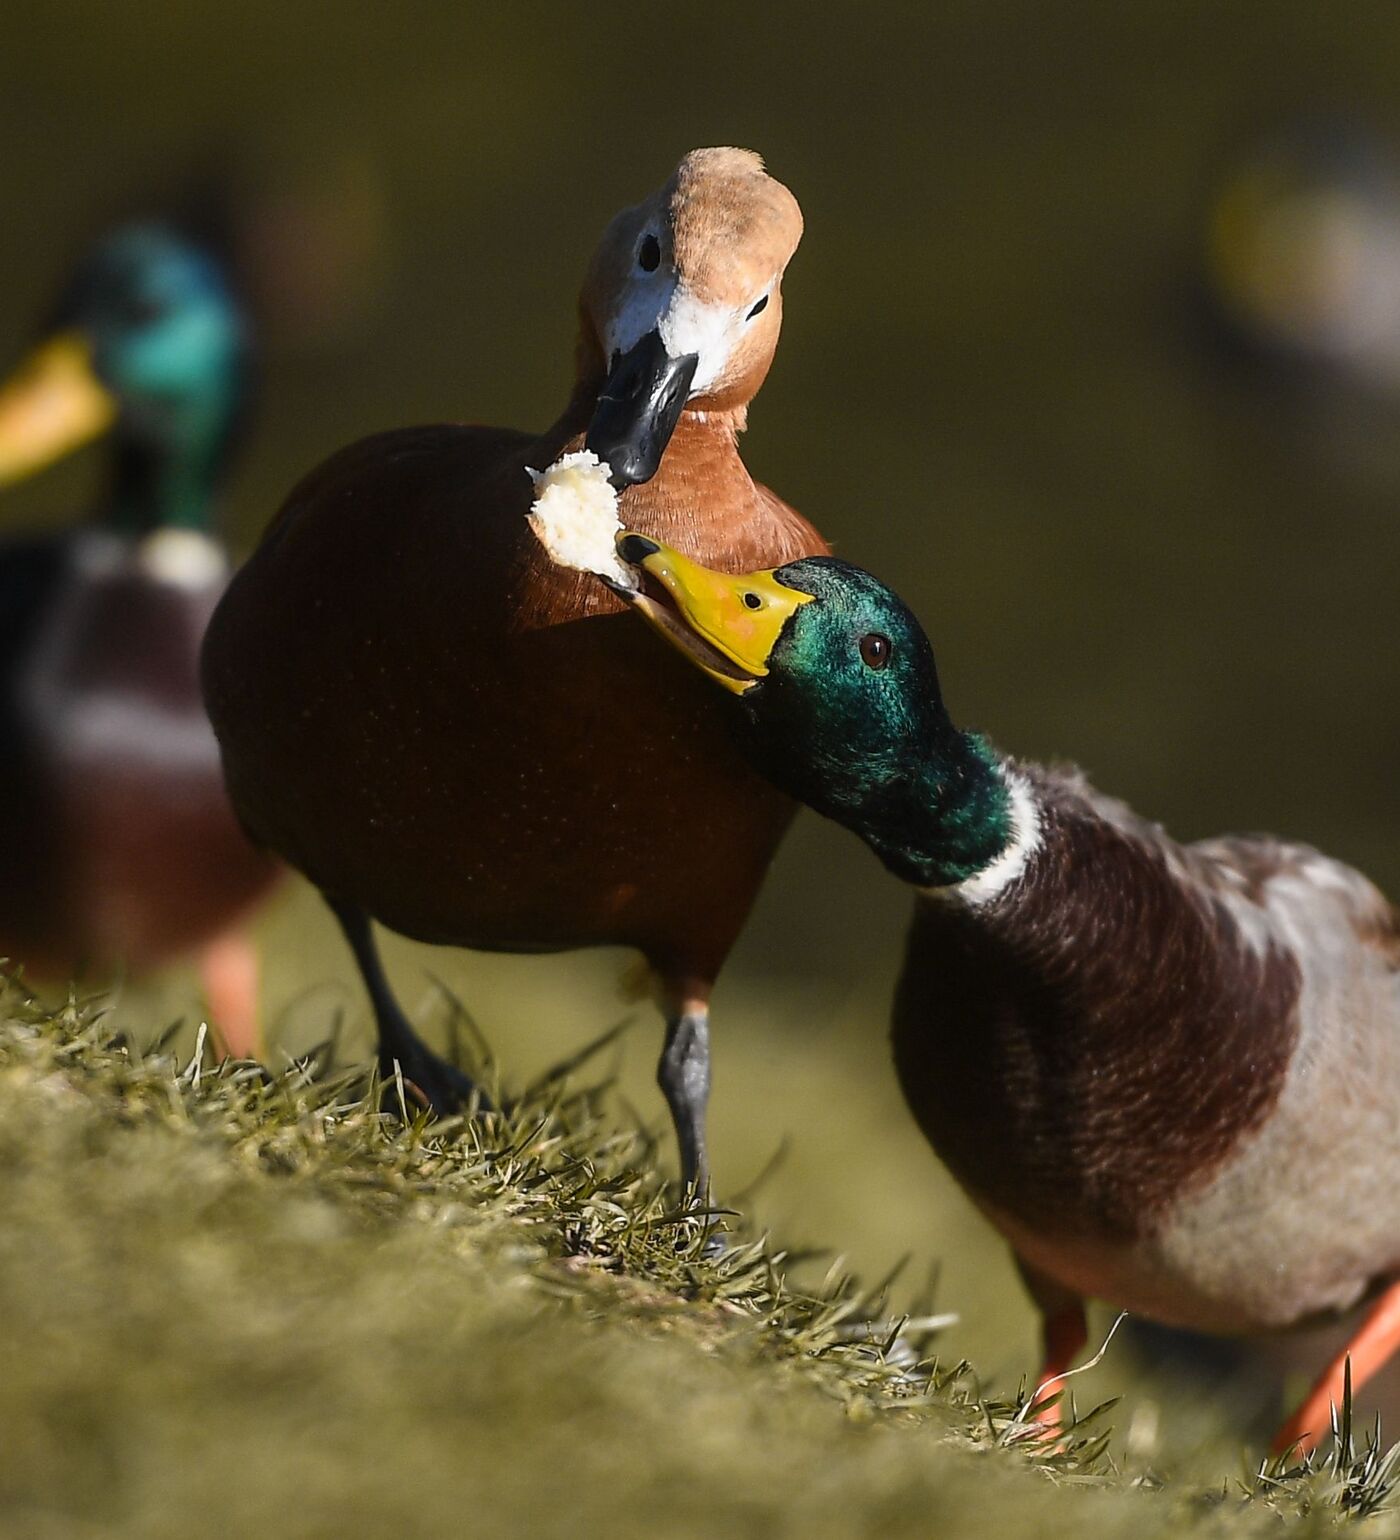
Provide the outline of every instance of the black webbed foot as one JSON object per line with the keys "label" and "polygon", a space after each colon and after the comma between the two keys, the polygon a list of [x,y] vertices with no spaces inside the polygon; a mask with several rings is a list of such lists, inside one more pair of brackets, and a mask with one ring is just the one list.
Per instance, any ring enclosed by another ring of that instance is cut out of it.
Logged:
{"label": "black webbed foot", "polygon": [[380,1075],[387,1093],[396,1098],[398,1077],[402,1076],[404,1095],[410,1115],[418,1108],[424,1108],[439,1116],[448,1116],[470,1110],[493,1111],[495,1106],[476,1081],[464,1072],[427,1048],[418,1041],[406,1051],[395,1054],[382,1050],[379,1059]]}

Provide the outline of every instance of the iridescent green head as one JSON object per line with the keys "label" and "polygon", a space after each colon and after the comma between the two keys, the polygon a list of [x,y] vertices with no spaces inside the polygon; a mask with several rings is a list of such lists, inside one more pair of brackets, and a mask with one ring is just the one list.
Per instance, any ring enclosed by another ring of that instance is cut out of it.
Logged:
{"label": "iridescent green head", "polygon": [[244,396],[248,349],[245,321],[221,267],[209,254],[165,225],[146,223],[121,227],[98,243],[75,272],[50,317],[45,339],[0,392],[0,482],[22,479],[105,430],[113,433],[116,466],[110,512],[113,522],[134,532],[163,525],[202,526],[207,522],[213,490]]}
{"label": "iridescent green head", "polygon": [[931,645],[917,619],[893,591],[864,570],[833,558],[807,558],[769,572],[728,576],[700,566],[643,536],[623,535],[619,554],[647,574],[647,590],[629,597],[637,608],[697,666],[739,698],[739,732],[755,766],[782,789],[859,834],[899,876],[925,885],[944,885],[979,872],[1004,850],[1012,832],[1007,791],[996,758],[980,739],[958,731],[945,710]]}

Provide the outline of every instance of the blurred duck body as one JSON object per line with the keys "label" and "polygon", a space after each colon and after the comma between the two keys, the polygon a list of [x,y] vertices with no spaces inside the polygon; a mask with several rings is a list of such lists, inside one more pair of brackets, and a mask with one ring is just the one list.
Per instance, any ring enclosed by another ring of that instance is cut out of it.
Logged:
{"label": "blurred duck body", "polygon": [[[660,1077],[676,1120],[686,1181],[704,1182],[709,993],[793,812],[793,803],[755,775],[731,745],[718,704],[681,663],[653,646],[597,577],[553,566],[527,524],[534,471],[586,444],[608,464],[627,519],[722,567],[740,569],[826,549],[811,525],[748,475],[735,444],[778,342],[782,275],[802,232],[797,203],[750,152],[722,148],[688,154],[663,189],[611,222],[582,289],[575,388],[561,418],[544,434],[443,424],[384,433],[346,448],[298,485],[219,607],[205,644],[205,688],[233,799],[249,830],[317,883],[340,919],[371,991],[384,1073],[397,1065],[430,1105],[447,1109],[471,1096],[471,1082],[424,1047],[392,999],[373,948],[368,916],[418,940],[521,953],[608,944],[640,948],[656,973],[668,1030]],[[639,801],[661,816],[638,820]]]}
{"label": "blurred duck body", "polygon": [[[786,790],[855,831],[918,895],[894,1010],[893,1045],[905,1097],[933,1147],[1012,1246],[1046,1323],[1045,1388],[1052,1392],[1084,1342],[1083,1298],[1091,1296],[1170,1324],[1223,1334],[1283,1329],[1379,1296],[1349,1347],[1357,1386],[1400,1344],[1400,932],[1395,911],[1362,875],[1308,847],[1255,836],[1180,844],[1077,776],[1004,759],[980,738],[955,729],[942,703],[932,651],[917,621],[888,589],[860,570],[826,558],[723,581],[635,534],[621,548],[648,576],[634,602],[702,669],[739,696],[735,723],[754,763]],[[1281,1446],[1316,1443],[1342,1393],[1342,1355],[1280,1436]],[[752,594],[760,599],[766,626],[754,631]]]}
{"label": "blurred duck body", "polygon": [[199,697],[198,659],[203,630],[228,577],[227,557],[208,527],[243,382],[246,346],[241,316],[213,259],[162,225],[123,226],[102,241],[76,273],[53,318],[50,335],[0,392],[0,484],[19,480],[101,432],[113,437],[113,472],[106,500],[77,527],[0,544],[0,953],[39,976],[70,977],[87,967],[147,970],[197,952],[214,1023],[231,1050],[251,1052],[256,1035],[256,965],[236,926],[273,881],[275,868],[242,834],[223,791],[217,748]]}

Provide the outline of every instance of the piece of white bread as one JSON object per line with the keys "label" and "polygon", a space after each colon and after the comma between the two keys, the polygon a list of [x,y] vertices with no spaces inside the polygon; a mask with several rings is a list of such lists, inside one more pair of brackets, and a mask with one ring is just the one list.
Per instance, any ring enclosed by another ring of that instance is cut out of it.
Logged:
{"label": "piece of white bread", "polygon": [[620,528],[617,495],[610,482],[608,467],[591,451],[584,449],[561,457],[544,471],[529,470],[536,494],[528,519],[534,533],[556,565],[606,576],[630,588],[637,587],[637,575],[617,557],[614,540]]}

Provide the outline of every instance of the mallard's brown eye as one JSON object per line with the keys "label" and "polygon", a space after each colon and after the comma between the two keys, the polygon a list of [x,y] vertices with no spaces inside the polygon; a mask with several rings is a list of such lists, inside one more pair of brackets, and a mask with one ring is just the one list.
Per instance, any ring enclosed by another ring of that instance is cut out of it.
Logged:
{"label": "mallard's brown eye", "polygon": [[640,268],[648,273],[656,270],[660,262],[660,246],[657,237],[653,234],[648,233],[643,239],[639,247],[637,260]]}
{"label": "mallard's brown eye", "polygon": [[883,670],[890,660],[892,649],[889,639],[880,633],[870,633],[861,638],[859,648],[862,659],[866,666],[875,671]]}

